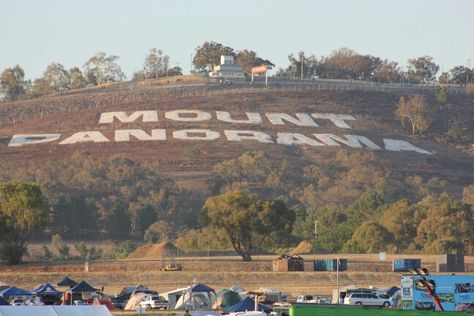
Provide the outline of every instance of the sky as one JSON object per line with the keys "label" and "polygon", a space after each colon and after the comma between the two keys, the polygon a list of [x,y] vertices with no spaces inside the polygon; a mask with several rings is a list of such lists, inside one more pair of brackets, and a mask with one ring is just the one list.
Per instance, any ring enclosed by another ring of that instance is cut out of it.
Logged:
{"label": "sky", "polygon": [[367,54],[396,61],[403,67],[409,58],[430,55],[444,72],[458,65],[466,65],[469,57],[474,62],[474,17],[474,0],[464,0],[265,0],[166,0],[0,0],[0,71],[18,64],[24,69],[26,78],[33,80],[40,77],[50,63],[59,62],[68,69],[73,66],[82,67],[91,56],[100,51],[119,56],[118,62],[128,78],[142,67],[145,56],[150,48],[159,48],[170,57],[171,66],[179,65],[186,74],[190,71],[191,57],[197,47],[206,41],[215,41],[238,50],[249,49],[257,52],[260,57],[271,60],[276,66],[285,68],[288,64],[288,55],[303,50],[307,55],[314,54],[318,58],[329,55],[332,50],[344,47],[352,49],[361,54]]}

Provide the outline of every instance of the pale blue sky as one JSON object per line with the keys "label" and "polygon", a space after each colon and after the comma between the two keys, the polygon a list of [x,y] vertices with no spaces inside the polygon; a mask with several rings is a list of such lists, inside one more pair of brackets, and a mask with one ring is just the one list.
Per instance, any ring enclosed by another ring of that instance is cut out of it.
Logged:
{"label": "pale blue sky", "polygon": [[474,0],[330,0],[322,1],[286,0],[236,0],[232,1],[204,0],[195,1],[173,0],[164,1],[158,0],[135,1],[127,0],[0,0],[0,70],[19,64],[25,69],[27,79],[39,78],[47,65],[56,61],[68,68],[75,65],[81,67],[96,52],[101,51],[120,56],[119,63],[129,79],[134,71],[141,69],[147,50],[154,47],[162,49],[170,57],[172,66],[179,62],[185,72],[189,72],[191,55],[197,46],[206,41],[216,41],[236,49],[252,49],[262,57],[269,59],[279,67],[287,67],[287,54],[301,50],[318,57],[329,54],[334,48],[347,47],[359,52],[393,60],[405,65],[408,58],[430,54],[446,71],[457,65],[465,65],[467,56],[474,60]]}

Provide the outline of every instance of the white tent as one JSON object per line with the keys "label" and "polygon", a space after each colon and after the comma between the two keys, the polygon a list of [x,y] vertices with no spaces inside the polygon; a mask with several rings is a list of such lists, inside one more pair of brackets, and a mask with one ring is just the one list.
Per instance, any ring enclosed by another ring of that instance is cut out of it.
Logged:
{"label": "white tent", "polygon": [[112,316],[111,312],[103,305],[82,305],[78,306],[56,305],[51,305],[47,306],[0,306],[0,316],[70,316]]}
{"label": "white tent", "polygon": [[164,297],[169,303],[169,305],[170,309],[174,309],[179,298],[187,291],[189,287],[185,287],[187,288],[179,288],[168,292],[162,293],[159,294]]}
{"label": "white tent", "polygon": [[185,292],[178,300],[175,306],[175,309],[189,310],[211,310],[213,301],[210,297],[209,293],[205,292]]}

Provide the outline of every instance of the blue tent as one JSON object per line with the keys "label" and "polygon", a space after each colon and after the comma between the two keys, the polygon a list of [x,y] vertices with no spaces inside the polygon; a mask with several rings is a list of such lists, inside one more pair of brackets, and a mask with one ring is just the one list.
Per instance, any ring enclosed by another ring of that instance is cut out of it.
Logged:
{"label": "blue tent", "polygon": [[60,286],[69,286],[71,288],[77,285],[78,283],[75,281],[66,276],[64,278],[59,281],[58,281],[57,285]]}
{"label": "blue tent", "polygon": [[[240,302],[224,310],[225,313],[237,312],[248,311],[254,311],[255,307],[255,300],[249,297],[247,297]],[[270,308],[264,305],[259,303],[258,306],[258,310],[268,313],[272,310]]]}
{"label": "blue tent", "polygon": [[203,284],[199,283],[195,285],[194,285],[190,288],[190,292],[215,292],[214,289],[211,288]]}
{"label": "blue tent", "polygon": [[72,293],[76,293],[91,292],[95,292],[99,290],[94,288],[86,282],[85,281],[81,281],[80,283],[69,290]]}
{"label": "blue tent", "polygon": [[389,288],[384,292],[387,294],[391,295],[391,296],[395,294],[396,292],[400,290],[400,288],[396,286],[393,286]]}
{"label": "blue tent", "polygon": [[51,285],[48,283],[37,286],[36,288],[35,288],[31,290],[32,293],[38,295],[43,295],[47,294],[49,295],[53,295],[59,298],[62,296],[62,292],[61,292],[57,290]]}
{"label": "blue tent", "polygon": [[0,292],[0,296],[4,297],[17,296],[27,296],[32,295],[32,293],[26,290],[21,289],[16,287],[10,287],[1,291]]}

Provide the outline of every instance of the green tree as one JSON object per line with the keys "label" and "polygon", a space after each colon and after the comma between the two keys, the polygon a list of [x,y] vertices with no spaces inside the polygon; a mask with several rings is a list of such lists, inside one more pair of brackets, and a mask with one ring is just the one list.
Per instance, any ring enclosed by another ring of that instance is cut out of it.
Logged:
{"label": "green tree", "polygon": [[268,236],[273,233],[290,233],[295,219],[295,215],[294,211],[287,208],[284,203],[278,200],[261,200],[256,195],[243,193],[244,192],[234,191],[217,196],[208,198],[204,205],[202,218],[204,222],[211,226],[223,229],[235,252],[242,257],[243,261],[252,261],[251,253],[256,247],[260,247]]}
{"label": "green tree", "polygon": [[7,100],[16,100],[20,98],[25,92],[27,84],[24,77],[25,75],[23,69],[17,64],[14,68],[8,68],[3,71],[0,76],[0,84],[1,92]]}
{"label": "green tree", "polygon": [[452,82],[456,84],[465,85],[471,82],[472,82],[472,78],[474,74],[472,70],[464,66],[457,66],[452,69],[449,72],[452,79]]}
{"label": "green tree", "polygon": [[429,56],[423,56],[418,58],[408,59],[408,78],[411,82],[418,83],[430,83],[436,81],[436,75],[439,70],[439,66],[433,62],[433,58]]}
{"label": "green tree", "polygon": [[357,198],[346,210],[347,217],[348,221],[356,226],[364,222],[374,218],[378,218],[381,213],[381,208],[384,204],[384,200],[380,194],[374,191],[366,191]]}
{"label": "green tree", "polygon": [[407,99],[403,95],[400,99],[395,112],[395,114],[400,120],[403,127],[406,121],[408,121],[412,128],[412,135],[417,133],[421,134],[427,131],[430,125],[431,125],[433,113],[426,102],[424,95],[416,94]]}
{"label": "green tree", "polygon": [[69,88],[70,80],[70,76],[68,72],[64,67],[64,66],[58,63],[51,63],[47,68],[43,74],[42,78],[48,85],[53,91],[61,91]]}
{"label": "green tree", "polygon": [[145,79],[162,77],[166,76],[169,68],[169,56],[165,55],[162,50],[161,50],[155,48],[151,48],[145,58],[145,61],[143,67],[143,72]]}
{"label": "green tree", "polygon": [[350,240],[346,243],[345,248],[350,251],[361,252],[373,253],[381,251],[386,250],[389,244],[393,243],[393,236],[381,225],[374,221],[368,221],[361,224],[355,231]]}
{"label": "green tree", "polygon": [[425,253],[442,253],[465,252],[471,253],[474,240],[474,224],[472,211],[470,205],[462,203],[453,197],[443,194],[428,207],[426,213],[426,218],[422,220],[417,229],[416,243]]}
{"label": "green tree", "polygon": [[230,47],[225,46],[219,43],[211,41],[212,42],[206,42],[196,48],[196,51],[193,60],[193,64],[196,69],[205,69],[212,70],[215,66],[220,64],[221,55],[225,55],[234,56],[234,50]]}
{"label": "green tree", "polygon": [[402,252],[406,250],[413,241],[416,236],[417,224],[415,221],[415,212],[416,208],[412,207],[407,200],[401,200],[392,204],[385,210],[380,219],[380,223],[393,235],[395,246],[397,247],[397,251]]}
{"label": "green tree", "polygon": [[374,76],[374,80],[379,82],[390,83],[399,83],[404,78],[397,62],[386,60],[381,61],[375,71]]}
{"label": "green tree", "polygon": [[144,241],[148,243],[154,243],[168,241],[172,240],[175,235],[173,224],[166,222],[162,220],[159,220],[150,225],[145,231],[144,236]]}
{"label": "green tree", "polygon": [[86,78],[89,84],[98,85],[105,83],[121,81],[125,79],[125,75],[116,61],[120,58],[113,55],[107,56],[106,52],[98,52],[85,63],[83,67]]}
{"label": "green tree", "polygon": [[26,243],[30,235],[34,230],[44,228],[47,217],[47,208],[40,187],[36,185],[23,183],[15,181],[0,184],[0,257],[5,260],[10,264],[17,264],[21,262],[23,256],[26,252]]}
{"label": "green tree", "polygon": [[257,56],[257,53],[253,51],[249,50],[241,50],[243,51],[238,51],[235,55],[235,63],[243,67],[246,72],[250,73],[253,66],[261,65],[265,65],[273,67],[275,65],[268,60],[265,60]]}
{"label": "green tree", "polygon": [[72,89],[77,89],[86,87],[87,83],[87,82],[81,70],[77,67],[72,67],[69,71],[70,80],[69,84],[69,88]]}
{"label": "green tree", "polygon": [[471,184],[463,189],[462,202],[467,204],[471,205],[471,209],[474,209],[474,184]]}

